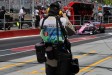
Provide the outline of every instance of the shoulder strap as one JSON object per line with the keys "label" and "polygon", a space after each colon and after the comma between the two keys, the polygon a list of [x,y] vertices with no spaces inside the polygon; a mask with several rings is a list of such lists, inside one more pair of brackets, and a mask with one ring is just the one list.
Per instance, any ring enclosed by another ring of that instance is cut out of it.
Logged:
{"label": "shoulder strap", "polygon": [[57,16],[54,18],[56,18],[56,22],[57,34],[57,41],[59,44],[59,32],[58,23]]}
{"label": "shoulder strap", "polygon": [[60,20],[60,17],[57,16],[56,18],[60,26],[61,30],[61,32],[62,32],[65,39],[67,38],[67,33]]}
{"label": "shoulder strap", "polygon": [[42,24],[40,28],[43,29],[43,27],[44,21],[50,16],[46,16],[46,18],[45,16],[42,22]]}
{"label": "shoulder strap", "polygon": [[[59,17],[57,15],[56,19],[57,31],[57,36],[59,41],[59,36],[58,23],[59,23],[61,30],[62,33],[67,44],[67,45],[71,46],[70,42],[69,44],[67,38],[67,34],[65,28],[63,27]],[[71,49],[69,47],[68,51],[71,53]]]}

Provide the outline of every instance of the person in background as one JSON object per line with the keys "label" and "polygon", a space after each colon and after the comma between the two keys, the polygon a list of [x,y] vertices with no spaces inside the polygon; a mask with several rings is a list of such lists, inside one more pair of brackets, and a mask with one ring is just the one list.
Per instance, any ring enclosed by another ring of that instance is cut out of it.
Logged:
{"label": "person in background", "polygon": [[2,6],[0,12],[0,19],[4,19],[4,14],[5,16],[6,11],[4,6]]}
{"label": "person in background", "polygon": [[20,22],[19,29],[23,29],[22,28],[24,22],[24,18],[25,14],[26,14],[25,9],[26,8],[22,7],[19,12],[19,19],[21,23]]}
{"label": "person in background", "polygon": [[112,15],[109,10],[106,10],[104,14],[104,15],[111,16]]}
{"label": "person in background", "polygon": [[4,24],[4,19],[6,12],[5,7],[3,5],[0,10],[0,30],[3,30]]}
{"label": "person in background", "polygon": [[103,15],[102,9],[103,11],[102,6],[99,6],[98,9],[98,14],[97,12],[98,16],[98,21],[102,23]]}
{"label": "person in background", "polygon": [[14,8],[10,8],[10,13],[13,13],[14,12]]}
{"label": "person in background", "polygon": [[35,9],[34,14],[36,19],[35,22],[35,27],[38,28],[40,20],[39,10],[38,7],[35,7]]}
{"label": "person in background", "polygon": [[66,14],[68,18],[69,20],[71,16],[70,8],[69,7],[66,11]]}
{"label": "person in background", "polygon": [[104,17],[104,22],[107,23],[108,23],[110,18],[108,17],[112,16],[112,14],[108,11],[110,10],[106,10],[103,15]]}
{"label": "person in background", "polygon": [[45,17],[46,15],[46,9],[43,5],[41,8],[41,18]]}

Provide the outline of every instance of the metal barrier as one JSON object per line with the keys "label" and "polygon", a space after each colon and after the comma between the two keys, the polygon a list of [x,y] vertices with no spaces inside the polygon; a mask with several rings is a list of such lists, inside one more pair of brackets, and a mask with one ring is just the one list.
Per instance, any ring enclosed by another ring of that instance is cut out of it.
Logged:
{"label": "metal barrier", "polygon": [[72,21],[70,18],[70,22],[74,25],[81,25],[81,15],[72,15],[71,18],[72,16]]}
{"label": "metal barrier", "polygon": [[[4,19],[1,19],[0,22],[0,30],[6,30],[4,31],[9,30],[15,29],[13,30],[17,29],[15,30],[20,29],[21,29],[21,26],[23,26],[23,29],[29,29],[35,27],[33,26],[32,25],[32,21],[33,23],[32,19],[32,15],[29,14],[25,15],[24,21],[21,21],[21,20],[18,15],[19,14],[11,13],[7,13],[4,15]],[[22,24],[24,25],[21,25]]]}
{"label": "metal barrier", "polygon": [[83,20],[83,25],[86,21],[87,22],[91,20],[91,15],[84,15]]}
{"label": "metal barrier", "polygon": [[[23,27],[23,29],[31,29],[35,28],[35,22],[34,24],[35,19],[36,18],[31,16],[33,15],[29,14],[25,15],[25,19],[26,20],[22,21],[21,20],[18,15],[18,14],[13,13],[9,13],[4,15],[4,19],[1,19],[0,22],[0,30],[6,30],[4,31],[9,30],[16,30],[20,29],[22,25]],[[72,20],[69,21],[75,26],[79,25],[77,26],[79,26],[84,24],[85,22],[90,21],[91,21],[91,15],[86,15],[82,17],[81,15],[72,15]],[[101,20],[102,21],[98,21],[96,22],[108,23],[112,23],[112,16],[108,16],[107,20],[104,19],[104,15]],[[11,21],[6,19],[8,18],[6,17],[9,17],[5,15],[10,15],[13,19]],[[20,24],[24,23],[23,24],[23,25]],[[33,18],[33,20],[31,19]],[[94,21],[93,19],[92,21]],[[77,25],[76,23],[77,21]],[[20,25],[20,28],[19,27]]]}
{"label": "metal barrier", "polygon": [[109,16],[108,19],[108,23],[112,23],[112,16]]}
{"label": "metal barrier", "polygon": [[73,25],[81,25],[85,23],[86,22],[90,21],[91,19],[91,15],[84,15],[83,17],[80,15],[72,15],[71,18],[72,16],[72,20],[70,20]]}
{"label": "metal barrier", "polygon": [[73,16],[79,19],[74,20],[79,23],[80,26],[81,24],[82,19],[81,21],[81,15],[75,15]]}
{"label": "metal barrier", "polygon": [[71,18],[72,16],[72,20],[69,21],[74,25],[82,25],[86,22],[91,21],[105,23],[103,24],[108,23],[112,23],[112,16],[107,16],[109,17],[105,19],[105,17],[103,16],[101,17],[97,16],[97,20],[96,18],[95,20],[93,16],[93,20],[91,15],[84,15],[83,17],[80,15],[72,15]]}

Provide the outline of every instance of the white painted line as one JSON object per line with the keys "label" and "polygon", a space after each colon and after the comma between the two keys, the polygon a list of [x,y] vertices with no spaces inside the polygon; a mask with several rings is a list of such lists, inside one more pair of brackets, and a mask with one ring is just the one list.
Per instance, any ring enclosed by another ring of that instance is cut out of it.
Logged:
{"label": "white painted line", "polygon": [[107,34],[112,35],[112,33],[109,33]]}
{"label": "white painted line", "polygon": [[[28,50],[19,52],[13,53],[8,54],[0,55],[0,57],[5,56],[16,54],[23,53],[24,52],[33,51],[35,49],[32,49]],[[70,41],[71,43],[75,42],[79,42],[78,41],[74,41],[72,42]],[[71,40],[76,39],[74,38],[70,39],[69,40]],[[25,47],[29,47],[27,46],[22,46]],[[16,47],[19,48],[23,48],[21,47]],[[4,50],[7,51],[9,49]],[[84,40],[79,40],[82,41]],[[32,46],[34,45],[29,45]],[[14,49],[16,49],[15,47]],[[2,51],[3,51],[3,50],[2,49]]]}
{"label": "white painted line", "polygon": [[14,48],[7,49],[1,50],[0,51],[0,52],[5,51],[12,51],[9,49],[14,49],[26,47],[33,46],[35,45],[27,45],[29,46],[25,46]]}
{"label": "white painted line", "polygon": [[24,51],[13,53],[8,54],[0,55],[0,57],[11,55],[22,53],[27,52],[35,50],[34,49],[30,50]]}
{"label": "white painted line", "polygon": [[[19,54],[19,53],[28,52],[28,51],[33,51],[34,49],[31,49],[31,50],[21,51],[22,52],[10,53],[10,54],[0,55],[1,58],[2,56],[13,55],[13,54]],[[102,37],[105,37],[109,35],[106,35],[106,36],[95,37],[95,38],[102,38]],[[69,40],[72,40],[76,38],[69,39]],[[72,42],[70,43],[74,43],[75,41]],[[28,47],[28,46],[24,46],[24,47]],[[22,48],[22,47],[18,47],[18,48]],[[9,49],[7,49],[5,51],[9,50]],[[27,37],[29,37],[28,35]],[[82,42],[83,40],[81,40]],[[32,46],[31,44],[30,46]],[[2,49],[1,51],[3,51]],[[106,33],[107,34],[107,33]],[[37,36],[37,35],[36,36]]]}
{"label": "white painted line", "polygon": [[0,38],[0,40],[5,40],[14,39],[27,37],[32,37],[39,36],[41,35],[30,35],[26,36],[20,36],[14,37],[4,38]]}
{"label": "white painted line", "polygon": [[29,46],[25,46],[13,48],[10,49],[15,49],[27,47],[31,47],[35,45],[27,45]]}
{"label": "white painted line", "polygon": [[[14,48],[10,48],[13,49],[21,48],[25,47],[33,46],[35,45],[27,45],[29,46],[25,46]],[[0,50],[0,52],[5,51],[12,51],[10,49],[6,49],[4,50]]]}
{"label": "white painted line", "polygon": [[0,52],[5,51],[10,51],[10,49],[6,49],[4,50],[0,50]]}

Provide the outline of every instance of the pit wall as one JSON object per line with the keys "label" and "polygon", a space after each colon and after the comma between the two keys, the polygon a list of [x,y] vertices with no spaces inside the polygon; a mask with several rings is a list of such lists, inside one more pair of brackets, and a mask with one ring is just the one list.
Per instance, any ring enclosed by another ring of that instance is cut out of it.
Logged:
{"label": "pit wall", "polygon": [[[8,38],[13,37],[24,36],[37,35],[40,33],[40,29],[26,29],[24,30],[16,30],[4,31],[0,31],[0,38]],[[102,25],[106,27],[106,29],[111,28],[112,28],[112,24],[104,24]],[[78,30],[81,26],[80,25],[78,26],[74,26],[74,28]],[[98,25],[97,24],[97,26],[98,26]]]}

